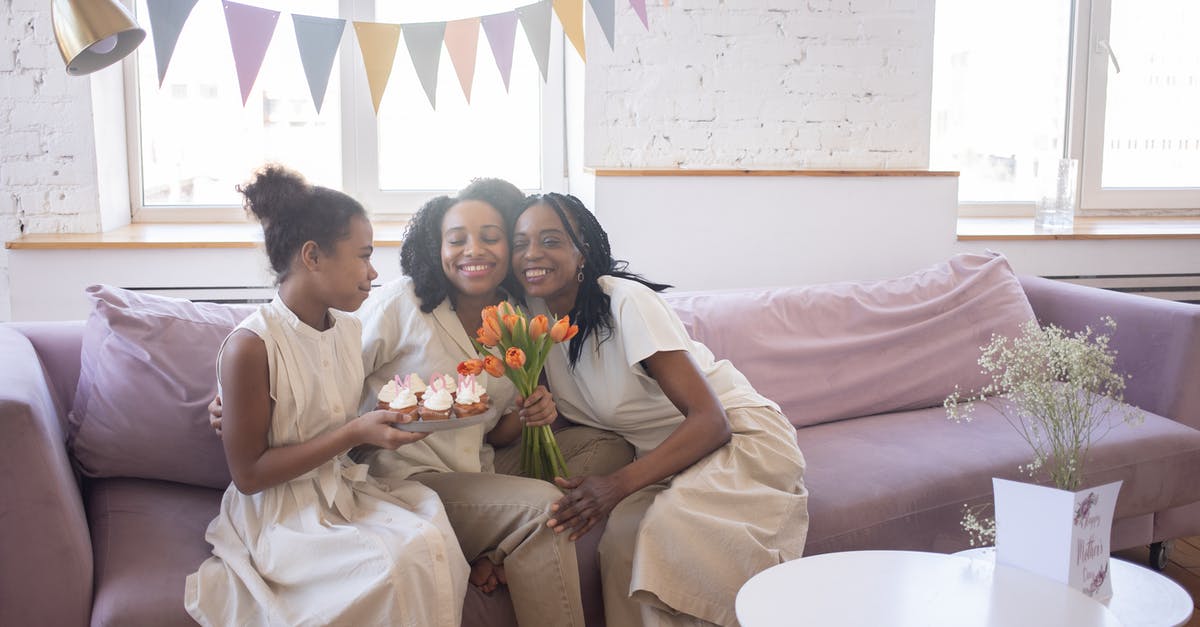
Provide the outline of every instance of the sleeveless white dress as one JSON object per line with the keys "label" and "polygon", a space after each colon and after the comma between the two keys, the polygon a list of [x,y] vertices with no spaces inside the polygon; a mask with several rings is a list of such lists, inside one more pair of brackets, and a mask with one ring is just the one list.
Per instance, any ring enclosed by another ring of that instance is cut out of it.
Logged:
{"label": "sleeveless white dress", "polygon": [[[304,475],[249,496],[230,484],[223,497],[220,512],[207,528],[206,539],[213,547],[213,556],[186,580],[185,603],[188,613],[202,625],[430,625],[458,627],[467,584],[468,568],[436,492],[412,481],[386,491],[367,475],[367,467],[340,455]],[[239,325],[261,337],[266,343],[273,405],[268,444],[273,447],[297,444],[336,428],[355,416],[363,378],[360,323],[353,316],[330,310],[334,324],[323,333],[303,324],[278,297]]]}

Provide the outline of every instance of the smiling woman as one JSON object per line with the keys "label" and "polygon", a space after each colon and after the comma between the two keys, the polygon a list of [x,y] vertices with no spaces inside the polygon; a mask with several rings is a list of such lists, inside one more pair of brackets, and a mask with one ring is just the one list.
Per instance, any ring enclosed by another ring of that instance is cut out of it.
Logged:
{"label": "smiling woman", "polygon": [[613,260],[607,236],[595,217],[576,197],[550,193],[533,197],[514,225],[513,267],[526,292],[531,313],[569,314],[580,330],[567,349],[552,346],[545,366],[547,379],[566,416],[574,422],[619,434],[637,448],[637,460],[611,471],[555,480],[567,494],[554,505],[550,526],[576,540],[607,518],[599,549],[606,620],[612,625],[713,623],[735,625],[734,598],[741,585],[757,572],[801,555],[807,533],[807,491],[803,482],[804,460],[796,444],[795,431],[774,402],[760,395],[728,360],[716,360],[709,349],[691,338],[676,314],[657,293],[666,287],[626,271],[624,262]]}

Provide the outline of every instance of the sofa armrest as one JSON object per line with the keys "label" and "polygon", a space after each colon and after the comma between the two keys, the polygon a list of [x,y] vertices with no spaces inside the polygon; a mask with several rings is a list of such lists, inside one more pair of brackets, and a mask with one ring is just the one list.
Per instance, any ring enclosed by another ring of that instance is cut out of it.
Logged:
{"label": "sofa armrest", "polygon": [[93,576],[93,558],[90,537],[79,488],[65,449],[65,438],[49,380],[34,348],[25,336],[8,326],[0,326],[0,417],[0,537],[0,625],[87,625],[90,616]]}
{"label": "sofa armrest", "polygon": [[1020,281],[1041,324],[1051,323],[1068,330],[1080,330],[1087,326],[1099,329],[1102,316],[1111,316],[1118,326],[1110,339],[1110,347],[1117,351],[1115,370],[1130,376],[1125,393],[1125,402],[1200,430],[1200,306],[1111,291],[1025,275]]}

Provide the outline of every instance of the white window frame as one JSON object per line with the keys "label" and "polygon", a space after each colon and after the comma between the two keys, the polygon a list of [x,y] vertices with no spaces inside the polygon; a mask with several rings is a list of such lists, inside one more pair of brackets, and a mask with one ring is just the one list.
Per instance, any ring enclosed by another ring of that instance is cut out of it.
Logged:
{"label": "white window frame", "polygon": [[[1078,185],[1079,211],[1080,215],[1101,215],[1200,214],[1200,188],[1102,189],[1100,184],[1103,163],[1104,127],[1109,57],[1107,49],[1099,42],[1108,38],[1112,0],[1073,0],[1068,73],[1066,127],[1064,137],[1068,157],[1080,159],[1080,173]],[[1033,217],[1036,204],[1032,201],[988,202],[984,200],[959,203],[959,216]]]}
{"label": "white window frame", "polygon": [[[378,127],[362,68],[361,53],[352,35],[345,35],[339,48],[342,162],[342,190],[362,202],[377,220],[407,220],[430,196],[457,191],[440,189],[393,191],[379,190]],[[132,222],[244,222],[248,220],[243,209],[235,205],[143,205],[140,109],[136,53],[123,61],[126,126],[131,216]],[[565,86],[563,65],[566,49],[561,28],[552,26],[547,79],[542,85],[541,166],[542,188],[526,192],[567,190],[565,128]],[[371,21],[374,17],[374,0],[339,0],[339,16],[348,20]],[[398,49],[396,57],[404,57],[404,53]]]}
{"label": "white window frame", "polygon": [[1074,101],[1080,103],[1071,112],[1084,122],[1077,125],[1069,140],[1073,155],[1080,156],[1080,212],[1107,213],[1173,212],[1200,209],[1200,187],[1188,188],[1135,188],[1105,189],[1101,187],[1109,53],[1106,43],[1109,37],[1111,18],[1111,0],[1076,0],[1076,32],[1086,34],[1075,41],[1073,61],[1082,61],[1080,71],[1074,73],[1079,80],[1073,93]]}

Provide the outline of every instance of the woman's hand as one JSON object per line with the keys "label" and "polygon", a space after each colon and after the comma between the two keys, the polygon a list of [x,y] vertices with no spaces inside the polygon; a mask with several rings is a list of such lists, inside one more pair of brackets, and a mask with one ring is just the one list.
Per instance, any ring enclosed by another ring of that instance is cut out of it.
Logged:
{"label": "woman's hand", "polygon": [[414,420],[411,414],[406,416],[387,410],[376,410],[360,416],[353,421],[351,425],[355,432],[355,438],[359,443],[394,450],[400,446],[424,439],[429,434],[405,431],[392,427],[391,423],[406,423]]}
{"label": "woman's hand", "polygon": [[516,401],[521,421],[525,427],[534,427],[552,424],[558,415],[557,407],[549,390],[544,385],[538,385],[528,398],[518,397]]}
{"label": "woman's hand", "polygon": [[618,479],[611,475],[578,477],[567,479],[560,477],[555,477],[555,483],[567,493],[562,498],[551,506],[553,516],[547,523],[557,534],[570,529],[569,540],[574,541],[585,534],[600,521],[604,520],[618,503],[628,495]]}
{"label": "woman's hand", "polygon": [[220,395],[218,394],[208,406],[210,424],[219,439],[222,435],[222,430],[221,428],[223,409]]}

